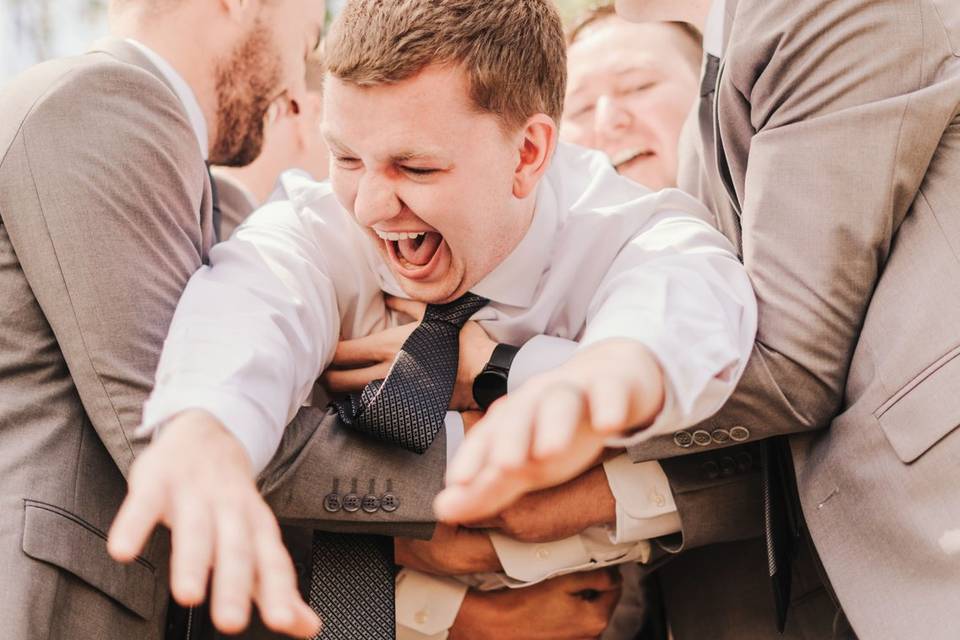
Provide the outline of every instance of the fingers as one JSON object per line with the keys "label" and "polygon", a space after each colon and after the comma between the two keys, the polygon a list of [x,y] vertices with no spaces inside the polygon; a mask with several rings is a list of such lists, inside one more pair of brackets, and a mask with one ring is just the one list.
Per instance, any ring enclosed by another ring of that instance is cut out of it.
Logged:
{"label": "fingers", "polygon": [[344,393],[360,391],[374,380],[385,379],[393,362],[383,362],[372,366],[354,369],[327,369],[321,377],[322,382],[329,392]]}
{"label": "fingers", "polygon": [[620,378],[613,377],[594,383],[588,388],[589,408],[589,413],[593,428],[599,432],[609,434],[623,431],[630,427],[629,420],[631,394],[633,390],[628,382]]}
{"label": "fingers", "polygon": [[563,587],[568,593],[573,594],[584,591],[589,590],[600,592],[605,592],[620,589],[621,577],[619,571],[614,566],[596,571],[572,573],[561,577],[566,581]]}
{"label": "fingers", "polygon": [[495,516],[516,500],[529,488],[522,478],[514,473],[493,467],[482,470],[470,483],[448,486],[435,498],[434,509],[439,519],[448,522],[459,523],[474,522]]}
{"label": "fingers", "polygon": [[298,589],[296,571],[282,541],[279,529],[272,514],[267,510],[259,519],[254,529],[254,545],[257,569],[256,602],[265,625],[273,631],[299,637],[310,637],[318,633],[321,626],[319,617],[302,599]]}
{"label": "fingers", "polygon": [[183,606],[195,606],[202,602],[206,593],[208,578],[213,556],[215,529],[205,504],[192,496],[184,496],[177,504],[171,523],[172,539],[171,568],[171,591],[175,600]]}
{"label": "fingers", "polygon": [[418,323],[408,323],[353,340],[346,340],[339,342],[333,358],[332,365],[336,367],[358,367],[393,360],[407,338],[416,327]]}
{"label": "fingers", "polygon": [[140,553],[153,530],[162,521],[167,505],[165,484],[162,479],[163,466],[151,466],[150,460],[145,457],[136,462],[132,468],[128,493],[111,528],[108,538],[108,552],[115,559],[121,562],[130,562]]}
{"label": "fingers", "polygon": [[221,508],[216,517],[216,568],[214,572],[211,613],[215,625],[221,632],[229,634],[241,632],[248,624],[254,584],[254,566],[249,529],[242,514],[233,508]]}
{"label": "fingers", "polygon": [[558,384],[550,387],[548,391],[542,395],[536,414],[535,434],[532,449],[533,458],[542,460],[561,453],[571,445],[578,430],[581,426],[587,410],[585,399],[581,390],[570,384]]}
{"label": "fingers", "polygon": [[426,308],[426,304],[421,302],[399,298],[388,295],[385,298],[387,307],[393,310],[406,315],[419,321],[423,319]]}

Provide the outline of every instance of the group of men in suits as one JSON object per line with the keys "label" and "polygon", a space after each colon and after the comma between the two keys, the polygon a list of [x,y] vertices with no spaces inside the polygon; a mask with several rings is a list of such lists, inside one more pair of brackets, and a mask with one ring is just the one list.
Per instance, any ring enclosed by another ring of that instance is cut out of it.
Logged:
{"label": "group of men in suits", "polygon": [[[960,511],[948,484],[958,448],[960,348],[954,329],[960,297],[948,284],[960,265],[960,136],[960,9],[947,0],[618,0],[620,14],[636,20],[682,20],[699,26],[706,37],[700,98],[685,131],[678,185],[701,200],[742,261],[756,291],[760,321],[751,358],[732,397],[712,418],[685,429],[630,443],[633,462],[659,461],[669,482],[681,531],[655,541],[663,555],[655,570],[673,638],[952,637]],[[168,590],[183,605],[204,601],[207,572],[213,567],[213,621],[224,632],[240,630],[254,601],[266,628],[295,635],[313,634],[317,620],[300,595],[309,579],[302,561],[290,562],[275,522],[395,536],[430,537],[446,459],[445,434],[419,456],[344,430],[321,406],[300,408],[255,481],[248,447],[206,415],[162,433],[145,453],[149,437],[137,429],[177,300],[215,241],[210,182],[204,162],[243,165],[257,156],[263,118],[273,99],[302,90],[303,55],[314,47],[323,19],[323,3],[296,1],[115,0],[111,5],[112,37],[86,55],[39,65],[0,90],[0,289],[5,300],[0,356],[0,479],[0,566],[5,577],[0,603],[9,637],[157,638],[201,629],[189,613],[167,626]],[[515,458],[491,419],[470,429],[437,509],[452,520],[475,520],[500,513],[516,495],[573,477],[596,462],[577,445],[601,449],[600,425],[586,416],[548,456]],[[421,469],[398,497],[404,509],[351,512],[324,508],[331,478],[402,479]],[[569,381],[558,379],[532,393],[509,394],[497,408],[525,416],[553,386],[556,399],[570,394]],[[131,497],[110,543],[111,559],[105,539],[130,483]],[[551,426],[534,420],[528,427],[534,439]],[[172,537],[151,531],[157,518],[170,528]]]}

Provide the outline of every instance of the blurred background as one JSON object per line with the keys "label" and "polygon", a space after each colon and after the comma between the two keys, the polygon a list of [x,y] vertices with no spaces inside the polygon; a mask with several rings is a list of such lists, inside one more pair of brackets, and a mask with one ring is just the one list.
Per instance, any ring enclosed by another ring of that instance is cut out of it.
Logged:
{"label": "blurred background", "polygon": [[[0,84],[36,62],[55,57],[83,52],[96,39],[106,33],[106,11],[109,0],[0,0]],[[556,0],[566,20],[584,6],[591,4],[592,0]],[[345,0],[327,0],[328,12],[334,16]]]}

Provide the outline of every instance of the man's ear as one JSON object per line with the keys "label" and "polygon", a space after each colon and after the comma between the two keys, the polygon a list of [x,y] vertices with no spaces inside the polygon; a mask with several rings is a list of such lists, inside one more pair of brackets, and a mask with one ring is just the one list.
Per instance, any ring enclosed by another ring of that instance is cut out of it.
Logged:
{"label": "man's ear", "polygon": [[548,168],[557,143],[557,126],[553,119],[545,114],[541,113],[533,116],[527,120],[521,132],[519,155],[519,161],[514,174],[513,195],[518,198],[522,199],[527,197],[533,193],[539,181]]}

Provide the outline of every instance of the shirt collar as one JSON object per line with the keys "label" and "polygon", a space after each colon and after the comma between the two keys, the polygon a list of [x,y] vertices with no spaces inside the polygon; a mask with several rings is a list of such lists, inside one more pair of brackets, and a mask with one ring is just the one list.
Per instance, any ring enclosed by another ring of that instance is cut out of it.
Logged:
{"label": "shirt collar", "polygon": [[529,228],[517,246],[498,266],[470,290],[476,294],[496,303],[525,308],[532,305],[543,274],[547,272],[553,252],[554,240],[560,223],[558,198],[551,182],[554,177],[551,169],[539,185],[533,217]]}
{"label": "shirt collar", "polygon": [[704,34],[704,49],[707,54],[712,55],[718,58],[722,58],[724,51],[724,36],[725,18],[726,0],[713,0],[705,25]]}
{"label": "shirt collar", "polygon": [[145,45],[133,39],[129,39],[125,41],[134,46],[147,57],[150,62],[160,71],[174,90],[186,110],[191,125],[196,136],[202,154],[205,161],[208,159],[209,153],[208,130],[206,121],[201,108],[194,93],[187,82],[183,78],[163,57]]}

